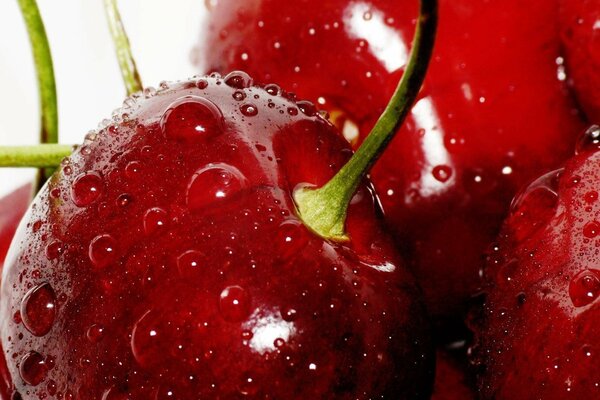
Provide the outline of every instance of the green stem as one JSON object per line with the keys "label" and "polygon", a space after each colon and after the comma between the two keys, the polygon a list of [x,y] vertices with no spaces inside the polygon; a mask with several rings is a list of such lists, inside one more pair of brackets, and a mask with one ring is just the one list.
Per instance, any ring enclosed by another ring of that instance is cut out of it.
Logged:
{"label": "green stem", "polygon": [[143,86],[131,50],[130,43],[123,25],[119,11],[115,0],[104,0],[104,6],[111,35],[113,39],[122,76],[128,95],[142,90]]}
{"label": "green stem", "polygon": [[[41,143],[58,143],[58,115],[56,86],[51,52],[43,21],[40,14],[39,9],[35,0],[18,0],[19,5],[28,33],[33,55],[37,77],[38,88],[40,100],[41,120],[40,139]],[[36,187],[39,188],[47,178],[53,171],[49,169],[47,170],[40,170],[37,177]]]}
{"label": "green stem", "polygon": [[60,165],[61,161],[72,153],[74,147],[70,145],[46,144],[29,146],[0,146],[0,167],[22,167],[45,168],[55,168]]}
{"label": "green stem", "polygon": [[403,75],[388,105],[372,130],[355,154],[328,183],[317,189],[306,187],[295,190],[294,197],[300,217],[308,227],[323,238],[336,241],[345,241],[349,240],[345,230],[345,223],[348,206],[361,181],[386,148],[409,112],[423,83],[433,50],[437,25],[437,0],[421,0],[420,12],[410,57]]}

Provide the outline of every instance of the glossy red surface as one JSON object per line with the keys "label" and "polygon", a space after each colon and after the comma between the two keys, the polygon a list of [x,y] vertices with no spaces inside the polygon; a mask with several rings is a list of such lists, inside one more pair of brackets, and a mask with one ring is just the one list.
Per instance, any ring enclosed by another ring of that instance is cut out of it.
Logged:
{"label": "glossy red surface", "polygon": [[[5,257],[18,225],[21,219],[25,213],[31,197],[31,189],[30,185],[25,185],[6,196],[0,199],[0,270],[2,269]],[[7,368],[4,353],[0,358],[0,399],[5,400],[9,400],[12,393],[12,382]]]}
{"label": "glossy red surface", "polygon": [[[483,369],[481,387],[483,399],[586,399],[600,397],[600,365],[598,361],[600,345],[600,303],[597,299],[600,295],[600,224],[600,203],[598,196],[600,177],[600,154],[597,140],[590,140],[587,150],[580,148],[580,154],[568,162],[564,168],[542,176],[520,194],[500,236],[498,245],[490,256],[486,276],[489,282],[486,305],[482,320],[474,325],[479,339],[475,351]],[[596,139],[600,134],[600,128],[596,128]]]}
{"label": "glossy red surface", "polygon": [[561,0],[561,10],[562,38],[565,52],[566,74],[576,93],[578,99],[590,122],[599,123],[600,119],[600,70],[600,3],[596,0]]}
{"label": "glossy red surface", "polygon": [[[437,316],[463,313],[466,301],[477,291],[484,251],[495,236],[515,192],[532,178],[554,166],[571,154],[575,137],[583,128],[564,82],[559,80],[556,61],[560,53],[557,0],[441,0],[438,42],[424,88],[407,122],[373,171],[372,179],[381,198],[389,225],[395,231],[397,240],[413,263],[412,268],[425,292],[429,308]],[[329,110],[334,121],[351,133],[353,124],[365,136],[386,104],[404,68],[413,33],[418,4],[416,0],[393,1],[375,0],[354,1],[342,0],[327,1],[219,0],[211,13],[207,38],[196,55],[199,62],[211,70],[246,69],[260,81],[275,81]]]}
{"label": "glossy red surface", "polygon": [[309,232],[297,218],[290,192],[300,183],[323,185],[352,153],[330,124],[318,115],[306,114],[274,86],[250,88],[248,76],[238,72],[223,79],[212,77],[172,84],[128,100],[118,121],[91,135],[36,198],[27,224],[21,227],[2,287],[2,341],[16,387],[22,399],[131,399],[135,400],[272,398],[283,399],[428,398],[432,377],[432,357],[424,311],[412,278],[379,225],[378,211],[370,189],[362,184],[349,209],[347,229],[352,241],[342,245],[327,242]]}

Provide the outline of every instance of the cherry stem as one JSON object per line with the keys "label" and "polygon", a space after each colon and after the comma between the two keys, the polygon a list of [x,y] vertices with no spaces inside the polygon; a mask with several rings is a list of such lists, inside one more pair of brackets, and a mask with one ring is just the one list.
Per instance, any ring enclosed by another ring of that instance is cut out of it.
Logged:
{"label": "cherry stem", "polygon": [[104,6],[109,28],[115,47],[118,61],[122,76],[128,96],[143,89],[143,85],[133,57],[128,37],[123,25],[121,17],[115,0],[104,0]]}
{"label": "cherry stem", "polygon": [[[52,57],[46,31],[39,10],[36,0],[17,0],[27,29],[30,42],[36,71],[40,103],[41,122],[40,137],[41,143],[58,143],[58,117],[57,98],[55,78]],[[36,179],[36,187],[39,188],[53,171],[50,169],[46,170],[40,170]]]}
{"label": "cherry stem", "polygon": [[0,146],[0,167],[22,167],[45,168],[56,168],[64,158],[69,156],[73,150],[73,146],[69,145],[49,144],[41,144],[29,146]]}
{"label": "cherry stem", "polygon": [[348,206],[359,185],[372,166],[382,154],[407,116],[422,86],[433,50],[437,26],[437,0],[420,0],[420,11],[409,60],[402,77],[389,103],[377,122],[358,150],[330,181],[320,188],[301,187],[293,193],[299,215],[307,227],[323,238],[335,241],[348,241],[349,238],[345,231],[345,223]]}

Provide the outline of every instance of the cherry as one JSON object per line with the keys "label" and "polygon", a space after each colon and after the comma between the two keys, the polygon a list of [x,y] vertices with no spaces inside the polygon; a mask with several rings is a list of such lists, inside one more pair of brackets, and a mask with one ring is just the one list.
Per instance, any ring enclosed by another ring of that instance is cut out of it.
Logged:
{"label": "cherry", "polygon": [[35,200],[26,225],[22,225],[6,265],[1,298],[1,339],[19,398],[140,399],[247,398],[428,398],[431,389],[432,355],[425,316],[416,285],[378,222],[379,209],[371,188],[366,182],[360,185],[347,210],[346,241],[328,241],[310,231],[299,217],[292,196],[301,187],[323,186],[348,160],[353,152],[328,121],[287,93],[253,86],[248,75],[236,71],[223,78],[215,75],[170,84],[132,96],[114,120],[94,134],[68,158]]}
{"label": "cherry", "polygon": [[[24,185],[1,199],[0,200],[0,271],[2,268],[5,257],[18,224],[25,213],[31,197],[31,187],[28,185]],[[12,392],[12,382],[6,364],[6,359],[2,356],[0,359],[0,399],[9,399]]]}
{"label": "cherry", "polygon": [[548,173],[523,190],[516,199],[496,246],[491,250],[485,276],[488,281],[487,298],[482,318],[473,325],[478,335],[474,361],[482,365],[482,381],[480,386],[484,399],[570,399],[597,398],[600,392],[600,370],[598,362],[600,302],[599,236],[600,206],[598,195],[600,153],[596,146],[579,147],[579,154],[558,170]]}
{"label": "cherry", "polygon": [[[478,274],[485,250],[493,240],[515,192],[531,178],[555,166],[571,153],[573,140],[583,128],[562,80],[557,79],[557,58],[560,54],[558,7],[554,0],[441,1],[439,34],[432,64],[419,99],[407,121],[371,174],[390,225],[398,242],[412,261],[412,268],[424,290],[429,308],[435,315],[454,315],[464,311],[466,302],[479,288]],[[346,0],[326,1],[220,0],[213,6],[207,38],[196,58],[209,70],[245,69],[260,81],[274,81],[329,111],[333,120],[345,127],[345,133],[357,146],[356,134],[364,138],[382,110],[404,67],[414,21],[416,2],[372,0],[353,2]]]}
{"label": "cherry", "polygon": [[598,25],[600,20],[600,2],[593,0],[561,0],[561,21],[562,39],[565,51],[566,75],[574,88],[578,99],[588,118],[593,122],[600,122],[600,100],[597,95],[600,90],[600,49],[600,30]]}

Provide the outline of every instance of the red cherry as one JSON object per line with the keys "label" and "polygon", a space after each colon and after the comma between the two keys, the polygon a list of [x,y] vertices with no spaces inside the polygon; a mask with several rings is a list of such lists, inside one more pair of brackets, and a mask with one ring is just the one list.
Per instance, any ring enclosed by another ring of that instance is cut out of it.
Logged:
{"label": "red cherry", "polygon": [[[342,244],[327,241],[307,230],[297,216],[292,194],[298,185],[324,185],[348,159],[352,151],[327,120],[312,112],[308,103],[297,104],[289,94],[250,85],[251,80],[243,73],[233,73],[222,79],[216,76],[166,85],[153,96],[132,98],[136,103],[122,122],[108,126],[69,157],[69,175],[62,169],[38,195],[27,221],[36,227],[22,232],[7,263],[0,300],[2,342],[18,395],[27,400],[49,397],[51,390],[65,398],[134,400],[212,398],[397,398],[426,399],[431,391],[431,345],[420,294],[380,223],[376,199],[364,184],[349,206],[346,229],[351,240]],[[70,192],[76,195],[52,202],[52,191]],[[46,250],[48,243],[61,243],[62,252]]]}
{"label": "red cherry", "polygon": [[[21,219],[25,213],[30,200],[32,188],[28,185],[24,185],[0,200],[0,271],[3,265],[5,257],[14,234]],[[11,377],[7,368],[5,357],[0,357],[0,398],[5,399],[11,398],[13,390]],[[16,315],[21,319],[21,314],[19,311]]]}
{"label": "red cherry", "polygon": [[530,197],[517,202],[506,222],[484,274],[488,282],[487,297],[482,320],[474,326],[478,340],[473,350],[476,355],[474,361],[483,365],[480,387],[484,399],[519,399],[542,398],[548,400],[594,398],[600,395],[600,365],[597,361],[600,348],[600,269],[600,239],[597,235],[600,206],[594,194],[600,181],[600,151],[583,152],[567,162],[560,174],[553,173],[552,183],[546,188],[554,192],[552,202],[537,201],[531,196],[539,192],[539,180],[532,185],[538,189],[525,191]]}
{"label": "red cherry", "polygon": [[578,99],[589,120],[596,123],[600,122],[600,99],[598,95],[600,88],[600,33],[600,3],[595,0],[560,0],[561,25],[561,37],[564,45],[565,55],[563,69],[566,65],[566,70],[562,72],[574,89]]}
{"label": "red cherry", "polygon": [[[561,55],[557,3],[549,0],[463,0],[441,2],[438,35],[433,58],[423,90],[408,120],[371,174],[386,213],[386,218],[398,241],[413,261],[413,270],[424,290],[430,310],[438,316],[464,312],[467,301],[478,289],[482,255],[495,236],[516,190],[532,178],[553,167],[571,154],[573,140],[583,127],[562,81],[557,78],[557,58]],[[415,20],[416,1],[363,1],[335,0],[331,1],[219,0],[212,9],[207,39],[198,58],[212,70],[246,69],[261,82],[274,81],[297,92],[329,112],[333,121],[343,126],[346,136],[358,145],[357,135],[365,136],[385,106],[405,65]]]}

